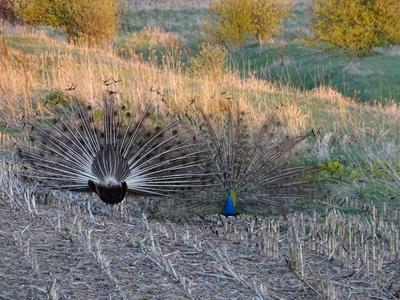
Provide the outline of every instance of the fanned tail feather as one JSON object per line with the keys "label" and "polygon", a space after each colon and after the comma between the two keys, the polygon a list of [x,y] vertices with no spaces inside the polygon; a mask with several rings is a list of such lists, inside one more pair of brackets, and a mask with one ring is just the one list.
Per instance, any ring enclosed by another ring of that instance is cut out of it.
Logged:
{"label": "fanned tail feather", "polygon": [[205,170],[204,165],[208,158],[204,151],[199,151],[196,143],[186,137],[186,132],[182,131],[182,127],[175,119],[166,124],[155,126],[150,118],[152,111],[151,106],[147,106],[145,110],[141,113],[134,110],[128,111],[126,105],[118,106],[116,98],[106,96],[100,107],[85,106],[79,101],[74,98],[69,106],[53,109],[43,118],[38,119],[30,125],[31,129],[29,134],[31,141],[31,146],[22,147],[19,151],[24,167],[24,176],[37,181],[43,186],[54,188],[67,188],[88,189],[88,185],[95,189],[96,193],[101,193],[97,186],[117,188],[126,182],[128,190],[165,196],[177,194],[187,189],[206,186],[209,175]]}
{"label": "fanned tail feather", "polygon": [[224,119],[222,121],[207,114],[202,109],[198,108],[200,118],[191,118],[191,123],[197,135],[203,149],[209,149],[210,158],[213,162],[213,171],[217,183],[205,193],[200,193],[198,197],[188,204],[187,210],[198,210],[199,214],[204,209],[214,208],[217,212],[221,212],[228,193],[237,190],[239,211],[257,213],[274,210],[275,211],[283,210],[287,208],[300,208],[302,204],[301,199],[312,197],[315,189],[315,173],[320,172],[319,167],[298,165],[289,156],[292,150],[306,139],[314,134],[313,132],[299,136],[283,139],[275,136],[273,131],[275,116],[267,118],[253,134],[249,128],[245,113],[241,111],[238,102],[230,102],[225,105]]}

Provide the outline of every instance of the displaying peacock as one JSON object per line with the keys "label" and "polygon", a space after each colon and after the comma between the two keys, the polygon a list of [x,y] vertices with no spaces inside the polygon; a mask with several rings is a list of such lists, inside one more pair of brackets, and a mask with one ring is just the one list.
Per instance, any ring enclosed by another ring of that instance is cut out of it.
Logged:
{"label": "displaying peacock", "polygon": [[281,138],[279,132],[274,132],[276,120],[274,116],[267,118],[254,132],[250,127],[246,114],[241,111],[237,102],[226,102],[224,106],[222,116],[214,117],[205,113],[203,109],[197,108],[198,113],[191,116],[187,115],[201,147],[208,150],[214,175],[214,186],[193,203],[191,208],[206,211],[217,211],[226,216],[235,216],[241,212],[248,212],[259,213],[269,211],[280,211],[285,208],[292,208],[300,204],[297,200],[311,194],[314,189],[315,173],[319,168],[294,163],[295,159],[290,156],[293,148],[309,137],[315,135],[313,131],[299,136]]}
{"label": "displaying peacock", "polygon": [[128,191],[166,196],[204,185],[208,178],[201,165],[208,159],[192,139],[186,138],[177,121],[156,125],[161,122],[148,106],[143,112],[133,111],[125,105],[119,105],[116,97],[106,96],[99,107],[87,106],[75,99],[70,104],[52,109],[46,116],[25,124],[29,128],[30,146],[18,149],[23,167],[23,176],[36,181],[47,188],[89,190],[97,194],[100,199],[108,204],[116,204],[122,202]]}

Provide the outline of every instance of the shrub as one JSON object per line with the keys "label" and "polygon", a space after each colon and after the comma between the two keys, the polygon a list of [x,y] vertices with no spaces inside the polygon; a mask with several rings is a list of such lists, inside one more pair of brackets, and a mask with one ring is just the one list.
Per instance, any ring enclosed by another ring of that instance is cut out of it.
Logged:
{"label": "shrub", "polygon": [[375,46],[384,46],[390,43],[398,43],[400,40],[400,22],[398,22],[400,15],[400,2],[397,0],[316,0],[313,15],[313,23],[312,27],[314,35],[312,40],[321,42],[325,42],[356,56],[368,54]]}
{"label": "shrub", "polygon": [[216,78],[223,76],[223,74],[227,73],[226,60],[227,62],[227,53],[225,49],[219,46],[208,44],[210,43],[203,43],[200,48],[199,53],[194,57],[190,59],[189,64],[188,70],[192,75],[201,76],[210,76]]}
{"label": "shrub", "polygon": [[66,29],[67,35],[76,40],[81,40],[90,44],[97,43],[103,43],[111,40],[116,32],[118,24],[118,19],[117,17],[118,13],[116,3],[112,0],[73,0],[71,7],[71,19]]}
{"label": "shrub", "polygon": [[211,3],[211,11],[214,13],[215,19],[210,22],[207,26],[210,34],[213,39],[222,44],[229,45],[227,44],[240,45],[245,43],[251,30],[251,9],[250,0],[217,0]]}
{"label": "shrub", "polygon": [[376,20],[378,31],[377,33],[382,44],[387,44],[391,43],[395,44],[400,43],[400,1],[396,0],[377,0],[375,4]]}
{"label": "shrub", "polygon": [[40,24],[60,28],[65,30],[69,41],[86,43],[90,45],[97,44],[101,44],[111,40],[117,30],[118,18],[117,4],[112,0],[73,0],[69,1],[59,0],[23,0],[16,8],[17,14],[26,22],[30,24]]}
{"label": "shrub", "polygon": [[266,40],[274,35],[282,24],[284,20],[288,15],[292,6],[291,6],[290,2],[283,0],[279,1],[273,0],[259,0],[253,2],[252,17],[252,29],[257,39],[259,44],[263,44]]}
{"label": "shrub", "polygon": [[211,5],[211,10],[213,13],[213,18],[206,24],[206,28],[213,40],[225,45],[243,45],[249,38],[256,38],[260,44],[264,43],[266,39],[273,36],[277,31],[279,27],[283,22],[284,18],[288,15],[290,7],[289,2],[274,0],[214,0]]}

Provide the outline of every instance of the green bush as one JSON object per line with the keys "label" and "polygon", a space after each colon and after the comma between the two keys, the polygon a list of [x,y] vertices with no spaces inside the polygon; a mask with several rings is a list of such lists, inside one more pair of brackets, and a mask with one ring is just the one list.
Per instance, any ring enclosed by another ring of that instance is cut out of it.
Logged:
{"label": "green bush", "polygon": [[198,54],[194,57],[190,59],[189,63],[188,70],[191,75],[200,76],[210,76],[216,78],[223,76],[223,74],[227,73],[227,68],[226,64],[227,60],[227,53],[225,49],[219,46],[212,45],[207,43],[203,43]]}
{"label": "green bush", "polygon": [[400,42],[400,1],[396,0],[315,0],[315,4],[313,12],[313,22],[312,27],[314,36],[311,40],[327,43],[335,47],[340,48],[351,54],[356,56],[369,54],[374,47]]}
{"label": "green bush", "polygon": [[392,43],[395,44],[400,43],[400,1],[396,0],[377,0],[375,4],[376,20],[378,31],[377,33],[382,44],[388,44]]}
{"label": "green bush", "polygon": [[226,46],[231,45],[239,46],[244,44],[248,39],[256,38],[260,44],[264,43],[266,39],[272,37],[277,31],[283,22],[284,18],[288,15],[290,8],[289,2],[276,0],[214,0],[211,4],[212,19],[206,24],[206,28],[212,39]]}
{"label": "green bush", "polygon": [[247,39],[249,34],[251,31],[251,8],[249,0],[229,0],[225,1],[221,0],[217,0],[211,3],[211,9],[214,19],[207,23],[207,29],[212,39],[219,43],[227,45],[231,44],[236,45],[243,45]]}
{"label": "green bush", "polygon": [[255,35],[257,39],[259,44],[263,44],[267,39],[271,37],[278,32],[278,30],[282,24],[284,19],[288,16],[292,6],[290,3],[283,0],[279,1],[273,0],[257,0],[252,3],[253,7],[251,16],[252,24],[252,30]]}
{"label": "green bush", "polygon": [[15,5],[15,10],[22,20],[29,24],[37,25],[37,24],[61,28],[66,32],[68,40],[76,43],[81,42],[91,45],[96,44],[102,44],[110,41],[113,37],[117,29],[118,21],[118,12],[117,5],[114,0],[73,0],[69,1],[59,0],[22,0]]}

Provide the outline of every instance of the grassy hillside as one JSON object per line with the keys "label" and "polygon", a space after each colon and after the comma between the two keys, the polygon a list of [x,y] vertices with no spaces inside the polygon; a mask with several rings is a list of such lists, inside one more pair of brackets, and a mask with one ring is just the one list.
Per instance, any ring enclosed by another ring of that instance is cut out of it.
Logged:
{"label": "grassy hillside", "polygon": [[346,54],[326,46],[319,47],[308,45],[305,39],[308,28],[307,15],[310,10],[306,7],[296,7],[291,17],[286,22],[284,31],[281,36],[264,46],[250,45],[239,50],[233,51],[233,56],[244,76],[248,72],[255,72],[259,78],[264,78],[271,81],[289,84],[302,89],[311,89],[321,85],[330,86],[344,94],[363,101],[388,100],[400,100],[400,75],[398,71],[400,64],[400,52],[397,46],[375,49],[371,55],[358,58],[356,62]]}
{"label": "grassy hillside", "polygon": [[[33,33],[21,28],[19,32],[6,35],[2,43],[0,74],[1,92],[1,120],[3,131],[15,131],[13,124],[24,115],[31,116],[41,111],[45,106],[66,94],[73,94],[92,102],[100,99],[105,90],[102,80],[109,78],[122,79],[116,88],[121,98],[131,101],[139,101],[142,105],[147,101],[156,101],[159,105],[162,96],[176,112],[182,111],[194,99],[209,112],[219,111],[218,99],[229,98],[239,100],[246,109],[258,120],[267,113],[276,113],[284,126],[282,133],[297,134],[320,128],[321,136],[311,144],[314,149],[310,159],[335,166],[342,171],[331,170],[334,175],[343,179],[342,184],[345,188],[340,190],[341,197],[359,198],[366,202],[372,202],[381,207],[384,201],[394,206],[399,206],[399,178],[400,168],[399,155],[400,109],[397,104],[377,105],[364,105],[347,98],[326,87],[322,87],[305,92],[290,88],[285,88],[252,78],[242,79],[235,74],[227,75],[221,78],[195,78],[188,76],[181,70],[164,65],[162,69],[156,65],[149,63],[123,59],[109,51],[76,47],[42,34]],[[78,85],[73,92],[65,90],[73,84]]]}
{"label": "grassy hillside", "polygon": [[[287,19],[282,34],[265,45],[259,46],[254,44],[230,50],[231,64],[245,77],[251,74],[256,74],[257,78],[264,79],[280,84],[291,85],[297,88],[310,90],[321,85],[330,86],[344,95],[354,97],[362,101],[387,100],[400,100],[400,76],[398,70],[400,66],[400,51],[398,47],[391,47],[384,49],[376,49],[371,56],[359,58],[357,63],[352,62],[352,58],[344,54],[325,47],[318,48],[314,46],[309,46],[304,42],[304,38],[309,30],[308,20],[309,6],[302,1],[298,1],[291,16]],[[209,13],[206,5],[190,6],[183,9],[173,4],[162,9],[155,6],[146,6],[146,10],[136,5],[136,10],[127,22],[128,33],[132,31],[140,31],[147,27],[158,26],[181,36],[184,42],[183,54],[180,58],[185,62],[196,52],[198,44],[205,38],[201,25],[207,17]],[[149,56],[148,49],[138,46],[137,51]]]}

